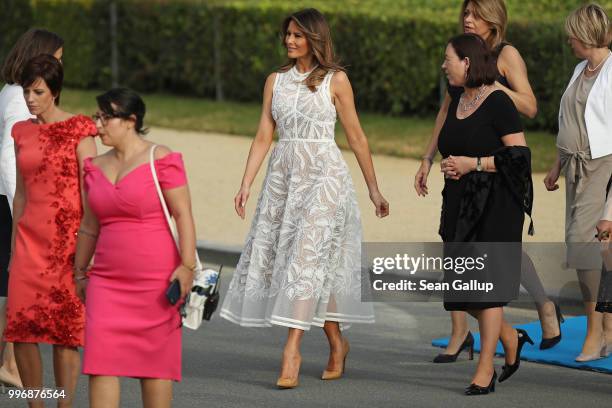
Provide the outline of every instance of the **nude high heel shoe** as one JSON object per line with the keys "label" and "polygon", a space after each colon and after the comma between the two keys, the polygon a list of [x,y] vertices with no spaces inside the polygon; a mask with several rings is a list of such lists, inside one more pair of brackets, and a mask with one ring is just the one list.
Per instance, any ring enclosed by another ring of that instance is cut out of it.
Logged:
{"label": "nude high heel shoe", "polygon": [[298,381],[298,377],[292,378],[283,378],[279,377],[276,384],[278,388],[283,389],[290,389],[295,388],[297,387],[299,383]]}
{"label": "nude high heel shoe", "polygon": [[343,364],[341,370],[324,370],[324,371],[321,377],[322,380],[333,380],[341,378],[345,370],[347,356],[350,349],[348,341],[343,337],[343,345],[344,349]]}
{"label": "nude high heel shoe", "polygon": [[0,384],[1,384],[5,387],[12,387],[23,388],[23,386],[19,377],[20,376],[15,376],[10,373],[3,365],[1,368],[0,366]]}
{"label": "nude high heel shoe", "polygon": [[[276,385],[279,389],[290,389],[295,388],[298,386],[299,382],[298,380],[299,376],[299,370],[298,368],[298,373],[295,378],[281,377],[280,376],[277,380]],[[299,356],[298,361],[298,366],[302,365],[301,364],[301,356]]]}
{"label": "nude high heel shoe", "polygon": [[601,345],[599,351],[594,353],[588,354],[580,353],[575,359],[576,362],[587,362],[596,360],[608,357],[610,353],[608,350],[608,346],[604,338],[602,338]]}

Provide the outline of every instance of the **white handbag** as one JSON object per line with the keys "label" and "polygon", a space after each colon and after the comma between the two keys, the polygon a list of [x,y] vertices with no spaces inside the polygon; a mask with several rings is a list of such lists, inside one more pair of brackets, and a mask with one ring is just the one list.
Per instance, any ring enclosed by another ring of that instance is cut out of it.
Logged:
{"label": "white handbag", "polygon": [[[203,320],[205,304],[208,298],[215,295],[218,301],[217,284],[218,284],[219,272],[212,269],[203,269],[203,268],[196,249],[195,254],[196,265],[194,272],[194,278],[191,291],[188,295],[183,306],[184,310],[182,314],[182,322],[185,327],[195,330],[199,328]],[[156,144],[150,148],[150,168],[162,208],[169,228],[173,236],[175,243],[179,249],[177,233],[162,192],[154,165],[154,152],[157,146]]]}

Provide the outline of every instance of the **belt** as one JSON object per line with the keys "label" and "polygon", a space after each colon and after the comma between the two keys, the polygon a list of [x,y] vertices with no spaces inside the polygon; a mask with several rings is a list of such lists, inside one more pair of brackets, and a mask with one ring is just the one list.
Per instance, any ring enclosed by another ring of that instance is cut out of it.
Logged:
{"label": "belt", "polygon": [[559,147],[560,157],[563,168],[565,171],[566,178],[570,183],[574,183],[583,178],[586,171],[586,167],[590,158],[590,153],[586,151],[579,151],[573,152],[563,147]]}

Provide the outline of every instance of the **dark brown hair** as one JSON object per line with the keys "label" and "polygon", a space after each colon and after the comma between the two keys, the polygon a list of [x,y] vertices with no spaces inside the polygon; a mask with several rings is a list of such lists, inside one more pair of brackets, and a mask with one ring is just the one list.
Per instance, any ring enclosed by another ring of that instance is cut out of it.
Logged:
{"label": "dark brown hair", "polygon": [[[282,43],[286,48],[285,39],[289,24],[293,21],[304,34],[310,49],[318,65],[308,76],[304,82],[313,93],[329,71],[344,71],[344,68],[338,62],[334,52],[330,29],[328,24],[323,15],[317,10],[313,8],[308,8],[292,14],[283,20],[281,31],[281,39]],[[296,63],[295,59],[291,59],[279,69],[284,72],[292,68]]]}
{"label": "dark brown hair", "polygon": [[110,116],[127,120],[134,116],[135,118],[135,129],[138,134],[145,135],[149,130],[143,127],[143,122],[146,111],[146,107],[144,102],[140,96],[133,90],[126,88],[114,88],[96,97],[97,103],[101,111]]}
{"label": "dark brown hair", "polygon": [[470,88],[475,88],[484,84],[489,85],[494,83],[497,77],[497,68],[495,59],[491,53],[487,44],[479,35],[471,34],[462,34],[454,37],[449,40],[448,44],[450,44],[460,59],[468,58],[470,63],[467,72],[466,82],[464,86]]}
{"label": "dark brown hair", "polygon": [[24,65],[19,82],[24,89],[34,84],[38,79],[42,79],[55,97],[55,104],[59,105],[60,98],[63,82],[63,68],[61,63],[54,56],[47,54],[42,54],[31,59]]}
{"label": "dark brown hair", "polygon": [[11,84],[19,83],[24,65],[34,57],[43,54],[53,54],[64,45],[64,40],[58,35],[52,32],[42,29],[33,28],[22,34],[8,54],[2,66],[2,78],[6,83]]}

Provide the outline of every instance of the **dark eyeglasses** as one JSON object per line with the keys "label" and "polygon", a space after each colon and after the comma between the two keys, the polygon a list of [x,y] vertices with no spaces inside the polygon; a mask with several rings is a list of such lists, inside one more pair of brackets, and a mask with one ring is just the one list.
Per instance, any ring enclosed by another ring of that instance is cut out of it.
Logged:
{"label": "dark eyeglasses", "polygon": [[93,122],[97,122],[99,119],[103,125],[107,125],[106,124],[110,119],[117,118],[121,118],[124,116],[123,115],[116,113],[112,114],[108,114],[103,112],[104,113],[96,113],[92,115]]}

